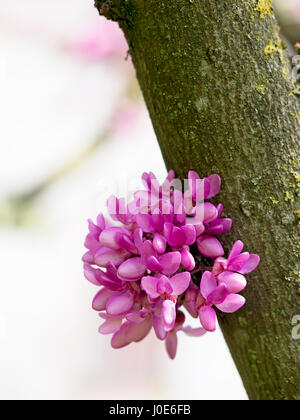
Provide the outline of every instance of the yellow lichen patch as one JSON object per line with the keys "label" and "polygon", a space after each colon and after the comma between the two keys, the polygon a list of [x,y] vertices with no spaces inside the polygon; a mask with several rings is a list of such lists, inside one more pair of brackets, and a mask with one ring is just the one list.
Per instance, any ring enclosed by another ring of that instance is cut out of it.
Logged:
{"label": "yellow lichen patch", "polygon": [[297,219],[300,219],[300,210],[296,210],[294,213]]}
{"label": "yellow lichen patch", "polygon": [[300,95],[300,85],[297,85],[295,89],[289,94],[289,96],[298,95]]}
{"label": "yellow lichen patch", "polygon": [[258,92],[263,95],[265,94],[266,90],[266,86],[262,84],[258,85],[256,87],[257,92]]}
{"label": "yellow lichen patch", "polygon": [[266,15],[267,16],[273,17],[274,15],[271,7],[272,3],[272,0],[258,0],[258,2],[257,6],[254,10],[259,12],[260,14],[261,19],[265,19]]}
{"label": "yellow lichen patch", "polygon": [[287,202],[291,201],[289,202],[294,202],[294,198],[292,193],[289,191],[285,191],[285,201]]}
{"label": "yellow lichen patch", "polygon": [[267,45],[265,47],[264,51],[265,55],[271,55],[277,53],[279,54],[280,61],[282,65],[282,71],[285,78],[289,78],[289,74],[287,64],[285,58],[281,40],[279,36],[277,36],[275,40],[271,39]]}
{"label": "yellow lichen patch", "polygon": [[278,47],[277,43],[272,40],[270,40],[270,41],[266,46],[264,51],[266,55],[271,54],[272,54],[276,52],[277,50],[278,52]]}

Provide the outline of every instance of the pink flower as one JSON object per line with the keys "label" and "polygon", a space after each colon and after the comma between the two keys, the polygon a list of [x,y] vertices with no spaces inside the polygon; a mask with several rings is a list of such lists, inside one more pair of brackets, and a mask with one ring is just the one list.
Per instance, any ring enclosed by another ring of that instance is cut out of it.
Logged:
{"label": "pink flower", "polygon": [[191,276],[189,272],[183,272],[177,274],[171,278],[169,278],[163,275],[157,275],[154,277],[148,276],[142,278],[141,287],[153,301],[158,298],[163,298],[162,311],[162,318],[165,330],[166,331],[171,331],[174,327],[176,316],[176,308],[177,298],[186,291],[189,285],[191,280]]}
{"label": "pink flower", "polygon": [[225,271],[235,271],[242,274],[246,274],[254,270],[258,266],[260,259],[258,255],[254,254],[250,254],[247,252],[242,253],[244,246],[243,242],[237,241],[234,245],[231,251],[227,260],[223,258],[217,258],[214,263],[213,270],[214,275],[218,275]]}
{"label": "pink flower", "polygon": [[[123,198],[109,197],[107,204],[109,214],[116,225],[107,220],[100,213],[95,224],[89,219],[89,231],[85,241],[87,251],[83,257],[85,278],[99,289],[92,302],[93,309],[99,312],[104,322],[98,330],[103,334],[112,334],[111,344],[113,348],[119,348],[144,339],[153,328],[158,339],[165,342],[169,357],[174,358],[177,350],[177,333],[181,331],[190,336],[202,336],[206,332],[216,330],[216,309],[229,313],[234,312],[244,305],[245,299],[237,294],[246,287],[245,274],[253,270],[259,264],[259,258],[256,254],[242,253],[243,245],[240,241],[236,242],[228,258],[224,259],[224,250],[222,244],[216,237],[229,231],[232,223],[231,219],[221,218],[223,208],[221,204],[216,207],[207,200],[219,193],[221,182],[219,176],[215,175],[202,179],[194,172],[189,173],[189,188],[185,193],[175,188],[175,173],[171,171],[161,186],[153,173],[144,173],[142,177],[144,188],[136,192],[132,201],[128,202]],[[197,249],[202,256],[215,259],[211,268],[197,269],[193,272],[196,264],[192,250]],[[200,319],[202,327],[193,329],[184,325],[185,318],[180,309],[183,305],[191,316]],[[199,288],[192,280],[190,275],[205,269]]]}
{"label": "pink flower", "polygon": [[[225,282],[217,283],[217,280],[213,273],[206,271],[203,275],[201,280],[200,289],[201,295],[203,299],[203,302],[200,306],[198,312],[202,326],[208,331],[212,332],[216,330],[216,321],[217,319],[215,310],[213,308],[214,305],[221,311],[227,313],[233,313],[242,307],[245,303],[245,298],[235,293],[231,293]],[[245,285],[241,282],[240,289],[241,291]],[[238,283],[237,278],[236,281]]]}
{"label": "pink flower", "polygon": [[119,56],[125,57],[128,47],[123,34],[117,23],[109,21],[102,17],[100,17],[84,31],[79,38],[66,42],[66,49],[87,60],[92,61]]}

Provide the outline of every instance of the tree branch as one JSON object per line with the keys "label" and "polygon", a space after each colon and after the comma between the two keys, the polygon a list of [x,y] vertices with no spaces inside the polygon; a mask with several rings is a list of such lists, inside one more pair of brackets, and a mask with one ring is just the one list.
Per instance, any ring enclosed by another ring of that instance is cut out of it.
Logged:
{"label": "tree branch", "polygon": [[223,332],[250,398],[255,399],[300,399],[299,347],[292,337],[292,318],[299,313],[300,282],[299,277],[299,210],[300,164],[299,160],[300,110],[299,102],[294,93],[295,86],[289,76],[290,68],[284,49],[278,35],[278,27],[268,0],[171,0],[114,0],[109,11],[103,11],[104,1],[97,1],[96,5],[109,18],[119,21],[128,41],[137,76],[146,101],[166,164],[184,178],[190,168],[204,176],[218,172],[224,181],[222,199],[228,216],[234,219],[234,230],[224,239],[229,249],[235,239],[241,238],[251,251],[260,254],[262,261],[259,268],[251,276],[245,295],[247,302],[246,307],[236,314],[219,317]]}

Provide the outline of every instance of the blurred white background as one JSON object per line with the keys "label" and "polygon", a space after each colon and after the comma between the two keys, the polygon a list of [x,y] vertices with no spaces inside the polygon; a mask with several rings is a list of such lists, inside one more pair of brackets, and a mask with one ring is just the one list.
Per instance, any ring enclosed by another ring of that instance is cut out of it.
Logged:
{"label": "blurred white background", "polygon": [[[91,308],[91,301],[97,290],[83,278],[81,259],[88,218],[96,216],[103,208],[104,198],[112,192],[103,190],[103,180],[109,178],[125,183],[139,177],[144,170],[153,170],[162,180],[166,171],[147,112],[138,92],[130,62],[125,61],[126,51],[116,27],[109,36],[109,31],[93,6],[93,0],[0,0],[0,202],[0,239],[1,273],[0,310],[0,399],[248,399],[220,331],[195,340],[181,334],[177,358],[173,362],[168,359],[164,347],[152,334],[144,341],[122,350],[111,350],[109,338],[96,333],[101,320]],[[83,155],[92,140],[107,128],[109,120],[111,129],[105,141],[73,171],[69,171],[30,200],[24,201],[25,194],[50,177],[79,155]],[[20,201],[6,199],[15,196],[24,198]],[[106,48],[110,41],[114,47]]]}

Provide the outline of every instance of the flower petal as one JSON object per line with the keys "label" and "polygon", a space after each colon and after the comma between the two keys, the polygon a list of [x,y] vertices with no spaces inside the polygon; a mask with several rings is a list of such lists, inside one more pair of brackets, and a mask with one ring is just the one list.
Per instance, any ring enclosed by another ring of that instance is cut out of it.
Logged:
{"label": "flower petal", "polygon": [[146,266],[142,263],[141,258],[137,257],[135,257],[127,260],[121,264],[118,270],[118,276],[121,280],[128,281],[135,281],[140,279],[144,274],[146,270]]}
{"label": "flower petal", "polygon": [[114,264],[115,266],[119,266],[129,255],[127,251],[120,250],[118,251],[109,248],[103,247],[102,247],[96,252],[95,257],[95,264],[101,267],[106,267],[107,264],[110,263]]}
{"label": "flower petal", "polygon": [[217,282],[215,277],[211,272],[207,271],[205,271],[202,276],[201,282],[200,285],[200,289],[202,296],[206,299],[217,287]]}
{"label": "flower petal", "polygon": [[118,316],[126,314],[131,310],[134,304],[134,300],[135,296],[134,293],[126,292],[120,294],[116,294],[110,298],[106,305],[106,310],[109,315]]}
{"label": "flower petal", "polygon": [[204,256],[210,258],[216,258],[224,255],[224,250],[221,244],[215,237],[209,236],[200,236],[197,241],[197,244],[199,252]]}
{"label": "flower petal", "polygon": [[104,335],[115,333],[120,327],[122,323],[122,317],[112,317],[108,319],[100,326],[98,332]]}
{"label": "flower petal", "polygon": [[102,231],[99,238],[100,243],[105,247],[117,250],[121,248],[120,247],[116,240],[116,236],[118,233],[121,234],[129,236],[125,229],[123,229],[119,227],[112,227]]}
{"label": "flower petal", "polygon": [[240,295],[236,294],[229,294],[225,300],[222,304],[216,306],[219,310],[225,313],[233,313],[240,309],[244,305],[246,301],[244,297]]}
{"label": "flower petal", "polygon": [[166,275],[171,275],[173,274],[179,269],[181,261],[181,256],[180,252],[170,252],[163,255],[159,258],[159,261],[162,267],[162,273]]}
{"label": "flower petal", "polygon": [[191,245],[195,243],[196,239],[196,231],[195,226],[192,225],[192,224],[188,224],[186,225],[181,227],[181,229],[185,235],[185,239],[184,244],[187,245]]}
{"label": "flower petal", "polygon": [[167,242],[166,238],[162,235],[158,233],[155,233],[153,241],[153,246],[155,250],[158,254],[163,254],[166,250]]}
{"label": "flower petal", "polygon": [[229,255],[228,260],[229,261],[233,258],[240,254],[242,251],[244,247],[244,245],[242,241],[238,240],[239,241],[236,241]]}
{"label": "flower petal", "polygon": [[153,324],[154,330],[156,335],[159,340],[165,340],[167,333],[165,330],[163,322],[161,315],[153,314]]}
{"label": "flower petal", "polygon": [[111,340],[111,344],[112,348],[117,349],[119,349],[126,346],[131,343],[129,336],[130,323],[128,321],[124,323],[123,323],[119,329],[119,330],[115,332]]}
{"label": "flower petal", "polygon": [[182,249],[181,252],[181,263],[185,270],[190,271],[192,271],[195,267],[196,264],[193,255],[186,249]]}
{"label": "flower petal", "polygon": [[169,280],[173,290],[172,294],[176,296],[178,296],[184,293],[188,288],[190,284],[191,280],[191,276],[189,272],[183,272],[177,274],[171,278]]}
{"label": "flower petal", "polygon": [[250,256],[248,260],[243,267],[239,272],[242,274],[246,274],[252,271],[258,266],[260,261],[260,257],[258,255],[254,254],[250,254]]}
{"label": "flower petal", "polygon": [[170,358],[170,359],[174,360],[176,356],[178,343],[178,340],[176,332],[172,332],[168,334],[165,343],[167,352]]}
{"label": "flower petal", "polygon": [[185,327],[182,330],[185,334],[191,337],[200,337],[206,334],[208,332],[203,328],[193,328],[189,326]]}
{"label": "flower petal", "polygon": [[85,263],[84,266],[84,274],[86,279],[91,283],[97,286],[100,286],[101,284],[99,281],[99,275],[98,271],[100,271],[101,270],[97,270],[90,266],[89,264]]}
{"label": "flower petal", "polygon": [[199,310],[199,315],[202,326],[206,331],[213,332],[217,329],[216,328],[217,319],[215,310],[212,307],[208,306],[202,306]]}
{"label": "flower petal", "polygon": [[238,293],[242,291],[246,286],[247,284],[246,279],[243,275],[236,273],[228,271],[224,271],[226,272],[221,273],[217,278],[220,283],[224,283],[227,286],[229,293]]}
{"label": "flower petal", "polygon": [[142,278],[141,285],[142,288],[147,294],[150,298],[155,299],[159,297],[159,293],[157,291],[158,278],[149,276],[147,276]]}
{"label": "flower petal", "polygon": [[128,339],[132,342],[138,342],[142,340],[147,336],[150,331],[152,327],[152,320],[151,316],[147,315],[149,316],[141,323],[135,324],[137,323],[130,323],[130,326],[128,330]]}
{"label": "flower petal", "polygon": [[195,283],[191,283],[190,287],[187,290],[185,294],[184,302],[183,304],[186,309],[191,315],[192,317],[197,318],[198,314],[196,304],[199,291],[198,287],[193,284]]}
{"label": "flower petal", "polygon": [[163,302],[162,309],[162,316],[164,327],[166,331],[171,331],[174,327],[176,319],[176,304],[172,301],[168,299]]}
{"label": "flower petal", "polygon": [[196,218],[206,224],[214,220],[218,217],[218,212],[217,208],[211,203],[209,202],[205,202],[200,204],[196,207]]}
{"label": "flower petal", "polygon": [[226,285],[224,284],[222,284],[216,288],[212,293],[208,295],[207,300],[210,304],[217,305],[223,303],[226,298],[228,295],[228,290]]}
{"label": "flower petal", "polygon": [[209,194],[204,198],[209,199],[219,194],[221,186],[221,179],[219,175],[215,174],[214,174],[208,177],[210,188]]}
{"label": "flower petal", "polygon": [[136,222],[141,229],[146,233],[155,232],[155,227],[153,226],[152,219],[151,215],[147,214],[138,214],[136,217]]}
{"label": "flower petal", "polygon": [[151,313],[151,310],[141,310],[137,312],[133,312],[126,315],[126,319],[131,322],[135,323],[139,323],[144,321],[148,314]]}
{"label": "flower petal", "polygon": [[92,304],[92,308],[97,311],[101,311],[105,309],[106,307],[106,305],[109,300],[114,294],[115,293],[111,291],[106,288],[103,288],[97,293],[93,300]]}

